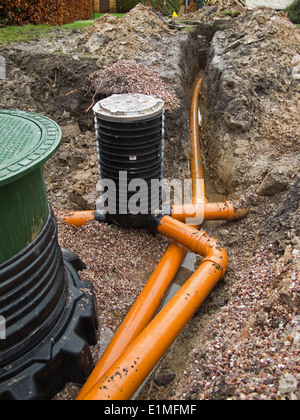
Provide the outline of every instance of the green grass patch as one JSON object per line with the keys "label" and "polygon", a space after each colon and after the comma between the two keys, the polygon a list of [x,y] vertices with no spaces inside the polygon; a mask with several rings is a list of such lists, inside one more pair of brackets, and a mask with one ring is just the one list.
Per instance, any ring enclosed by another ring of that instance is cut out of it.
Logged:
{"label": "green grass patch", "polygon": [[38,39],[45,36],[50,36],[51,32],[53,31],[54,27],[49,25],[28,25],[24,26],[7,26],[0,29],[0,43],[24,42],[33,40],[34,39]]}
{"label": "green grass patch", "polygon": [[[82,30],[87,27],[93,25],[94,21],[92,18],[91,20],[81,21],[76,21],[72,23],[60,26],[42,25],[36,25],[14,26],[5,26],[0,29],[0,44],[8,44],[14,42],[29,42],[35,39],[39,39],[45,37],[51,37],[57,28],[64,30]],[[95,20],[104,15],[102,14],[95,14]],[[125,14],[112,14],[115,16],[122,18]]]}
{"label": "green grass patch", "polygon": [[238,11],[223,10],[221,13],[221,15],[225,16],[229,16],[233,18],[234,18],[240,15],[240,12]]}
{"label": "green grass patch", "polygon": [[[124,13],[112,13],[112,15],[120,18],[124,17]],[[95,19],[97,19],[104,15],[104,13],[95,13],[94,15]]]}

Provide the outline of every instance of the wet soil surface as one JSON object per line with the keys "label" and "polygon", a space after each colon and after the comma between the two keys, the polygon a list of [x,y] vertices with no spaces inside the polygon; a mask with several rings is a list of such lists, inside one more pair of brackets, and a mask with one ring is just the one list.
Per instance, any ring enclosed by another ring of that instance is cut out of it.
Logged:
{"label": "wet soil surface", "polygon": [[[62,128],[63,140],[60,150],[45,166],[45,177],[48,196],[58,218],[60,243],[79,255],[88,266],[80,275],[94,284],[98,304],[99,328],[99,343],[92,351],[95,363],[115,332],[167,248],[169,240],[144,230],[129,230],[92,221],[78,230],[63,223],[63,211],[96,208],[98,174],[92,106],[96,100],[114,93],[137,92],[163,95],[166,101],[165,178],[189,179],[189,138],[188,119],[191,94],[194,81],[201,70],[204,76],[200,102],[202,118],[201,141],[206,169],[207,197],[209,201],[243,198],[250,211],[246,218],[235,222],[205,222],[202,228],[219,240],[228,252],[229,264],[227,273],[179,336],[148,379],[135,399],[179,399],[183,400],[248,399],[300,399],[300,279],[299,274],[300,258],[299,206],[300,192],[299,169],[299,125],[300,83],[297,75],[300,62],[300,45],[299,30],[282,15],[268,9],[257,9],[247,13],[235,1],[225,6],[238,12],[234,17],[223,14],[219,7],[205,8],[200,15],[190,15],[188,25],[195,24],[195,31],[173,31],[150,10],[134,9],[122,24],[107,16],[85,33],[55,31],[51,40],[42,39],[19,45],[0,46],[0,54],[6,58],[8,79],[0,82],[0,107],[10,109],[19,109],[44,114],[58,122]],[[180,286],[201,262],[201,258],[190,254],[174,282]],[[60,399],[75,399],[79,389],[75,384],[70,384],[55,398]],[[151,69],[156,82],[151,83]],[[126,66],[131,70],[126,78]]]}

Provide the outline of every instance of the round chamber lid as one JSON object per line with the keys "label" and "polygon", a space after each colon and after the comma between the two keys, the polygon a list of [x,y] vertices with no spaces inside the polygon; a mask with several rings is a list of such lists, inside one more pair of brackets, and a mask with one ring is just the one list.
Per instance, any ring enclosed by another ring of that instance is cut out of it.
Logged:
{"label": "round chamber lid", "polygon": [[62,136],[60,127],[56,123],[50,119],[40,115],[22,111],[0,110],[0,187],[22,177],[28,173],[43,165],[56,151],[60,145]]}
{"label": "round chamber lid", "polygon": [[153,97],[153,96],[141,94],[115,94],[98,102],[94,107],[93,110],[96,116],[107,121],[124,122],[132,122],[152,118],[162,113],[164,106],[164,101]]}

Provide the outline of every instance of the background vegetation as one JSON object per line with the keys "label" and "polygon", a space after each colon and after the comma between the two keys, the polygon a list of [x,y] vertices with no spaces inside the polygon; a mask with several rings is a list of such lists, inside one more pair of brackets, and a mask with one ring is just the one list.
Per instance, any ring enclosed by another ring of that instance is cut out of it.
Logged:
{"label": "background vegetation", "polygon": [[289,6],[285,9],[287,11],[289,19],[294,23],[296,24],[300,24],[300,0],[294,0],[294,2]]}
{"label": "background vegetation", "polygon": [[0,9],[0,25],[13,25],[40,24],[61,25],[73,22],[77,20],[86,20],[92,18],[93,10],[93,0],[24,0],[1,0]]}

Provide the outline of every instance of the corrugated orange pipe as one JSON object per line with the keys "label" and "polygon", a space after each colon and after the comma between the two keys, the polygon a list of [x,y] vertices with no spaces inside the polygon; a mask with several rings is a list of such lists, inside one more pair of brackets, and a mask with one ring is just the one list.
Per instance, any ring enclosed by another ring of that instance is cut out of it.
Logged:
{"label": "corrugated orange pipe", "polygon": [[165,215],[158,229],[160,233],[180,242],[204,257],[200,266],[190,278],[167,304],[138,336],[135,340],[83,398],[83,400],[119,400],[130,399],[191,318],[216,284],[225,274],[228,263],[227,251],[220,247],[215,239],[203,233]]}

